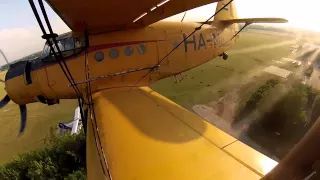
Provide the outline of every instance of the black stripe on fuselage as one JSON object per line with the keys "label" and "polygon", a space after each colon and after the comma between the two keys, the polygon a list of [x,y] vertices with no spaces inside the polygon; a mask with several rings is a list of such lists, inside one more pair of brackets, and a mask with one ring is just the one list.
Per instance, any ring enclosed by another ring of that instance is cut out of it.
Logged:
{"label": "black stripe on fuselage", "polygon": [[[21,61],[14,64],[11,64],[9,69],[6,75],[5,79],[6,81],[16,77],[19,76],[23,75],[25,70],[25,66],[27,61]],[[39,58],[33,60],[29,60],[30,64],[30,72],[40,69],[46,66],[55,64],[58,62],[54,61],[44,61]]]}
{"label": "black stripe on fuselage", "polygon": [[[28,60],[30,63],[30,73],[33,71],[49,66],[53,65],[58,63],[55,59],[56,58],[52,57],[53,59],[49,59],[49,57],[45,58],[41,58],[39,57],[37,58],[32,60]],[[11,64],[6,76],[5,80],[9,80],[13,78],[24,74],[25,64],[26,66],[26,61],[20,61],[13,64]],[[72,55],[64,58],[65,61],[71,60],[81,56],[82,54],[83,56],[84,49],[81,50],[75,54]]]}

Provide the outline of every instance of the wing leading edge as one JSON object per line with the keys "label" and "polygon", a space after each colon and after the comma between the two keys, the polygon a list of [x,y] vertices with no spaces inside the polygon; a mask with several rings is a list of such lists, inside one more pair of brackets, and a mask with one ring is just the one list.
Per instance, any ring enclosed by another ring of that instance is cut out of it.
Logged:
{"label": "wing leading edge", "polygon": [[281,18],[246,18],[242,19],[236,19],[220,20],[219,22],[227,25],[235,23],[287,23],[288,21],[288,20]]}
{"label": "wing leading edge", "polygon": [[[244,23],[248,24],[259,23],[287,23],[288,21],[288,20],[281,18],[245,18],[241,19],[231,19],[221,20],[213,21],[209,21],[205,24],[216,24],[226,26],[236,23]],[[204,22],[197,22],[200,23],[206,23]]]}
{"label": "wing leading edge", "polygon": [[237,179],[240,177],[247,179],[259,179],[265,174],[261,160],[268,162],[274,162],[272,160],[240,142],[187,110],[176,104],[147,87],[143,87],[132,91],[101,91],[93,94],[94,102],[94,107],[99,136],[103,153],[99,158],[96,145],[97,140],[93,136],[95,130],[88,122],[87,155],[87,175],[88,179],[99,179],[103,174],[101,168],[101,162],[105,159],[108,169],[109,174],[112,179],[215,179]]}

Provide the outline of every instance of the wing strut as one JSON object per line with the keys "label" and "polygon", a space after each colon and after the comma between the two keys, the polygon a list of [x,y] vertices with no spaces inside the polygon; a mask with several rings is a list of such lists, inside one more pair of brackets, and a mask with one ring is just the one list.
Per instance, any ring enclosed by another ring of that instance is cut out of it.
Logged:
{"label": "wing strut", "polygon": [[[45,39],[49,46],[51,51],[49,52],[52,52],[54,56],[56,61],[58,61],[59,64],[63,72],[68,80],[71,84],[75,82],[73,77],[64,59],[61,51],[57,43],[56,37],[57,39],[58,35],[57,34],[53,32],[52,28],[50,23],[42,0],[38,0],[40,7],[41,10],[46,23],[49,31],[49,35],[47,33],[40,18],[39,14],[36,8],[33,0],[29,0],[29,3],[31,7],[36,19],[43,34],[42,38]],[[84,119],[83,112],[82,103],[80,102],[84,100],[81,93],[77,86],[73,86],[73,88],[77,94],[79,98],[78,97],[78,102],[80,109],[81,118]],[[53,47],[55,46],[56,48]]]}

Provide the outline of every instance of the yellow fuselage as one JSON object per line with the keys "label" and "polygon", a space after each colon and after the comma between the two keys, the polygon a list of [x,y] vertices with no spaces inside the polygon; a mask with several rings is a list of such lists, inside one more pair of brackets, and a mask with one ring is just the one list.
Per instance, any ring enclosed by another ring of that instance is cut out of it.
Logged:
{"label": "yellow fuselage", "polygon": [[[165,22],[159,22],[145,28],[92,35],[89,36],[89,48],[85,51],[74,57],[65,60],[75,81],[81,83],[77,86],[84,95],[85,93],[85,84],[83,83],[86,79],[85,60],[86,62],[86,51],[90,75],[92,92],[108,89],[121,89],[126,90],[136,84],[137,87],[149,85],[154,82],[169,76],[175,75],[202,64],[220,55],[232,46],[235,42],[237,38],[232,38],[238,29],[238,25],[233,25],[226,27],[218,27],[211,25],[204,25],[202,28],[192,35],[167,57],[165,56],[196,28],[201,24],[195,23]],[[12,77],[6,81],[6,89],[11,99],[18,104],[25,104],[38,101],[37,96],[40,95],[48,99],[70,99],[77,98],[77,95],[62,71],[58,63],[54,63],[31,71],[31,75],[32,83],[26,86],[24,74]],[[159,68],[148,69],[154,66],[161,61]],[[138,80],[147,74],[141,81]],[[99,81],[93,79],[100,77]],[[142,68],[147,68],[144,70],[138,70]]]}

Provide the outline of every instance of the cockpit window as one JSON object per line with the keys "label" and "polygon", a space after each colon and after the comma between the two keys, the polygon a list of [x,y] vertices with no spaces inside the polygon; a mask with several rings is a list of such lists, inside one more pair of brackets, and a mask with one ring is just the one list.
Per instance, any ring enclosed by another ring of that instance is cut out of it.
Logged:
{"label": "cockpit window", "polygon": [[[66,58],[77,54],[84,50],[85,46],[85,38],[83,37],[68,37],[66,38],[57,40],[57,44],[64,58]],[[49,60],[47,61],[55,60],[54,55],[48,43],[46,43],[41,56],[43,60]],[[53,48],[56,53],[58,52],[57,48],[52,41],[52,44]]]}
{"label": "cockpit window", "polygon": [[50,48],[47,43],[46,43],[44,47],[44,49],[41,56],[43,59],[43,57],[47,57],[50,53]]}
{"label": "cockpit window", "polygon": [[[57,43],[60,50],[61,51],[65,51],[65,47],[63,45],[61,41],[58,41]],[[57,51],[56,47],[55,50]]]}
{"label": "cockpit window", "polygon": [[84,44],[84,39],[78,38],[73,39],[75,40],[75,48],[80,48],[84,47],[85,43]]}

